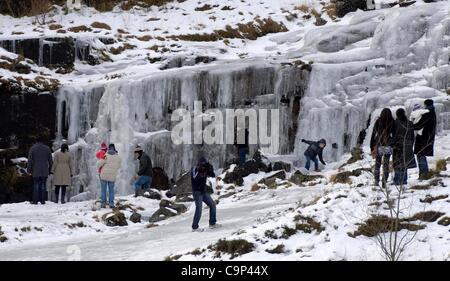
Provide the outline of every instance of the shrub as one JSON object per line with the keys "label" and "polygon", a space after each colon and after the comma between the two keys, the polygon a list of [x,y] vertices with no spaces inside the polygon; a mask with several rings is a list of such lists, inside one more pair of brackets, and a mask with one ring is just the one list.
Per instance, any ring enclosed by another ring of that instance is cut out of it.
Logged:
{"label": "shrub", "polygon": [[91,32],[92,30],[92,29],[84,25],[79,25],[81,26],[76,26],[68,28],[68,31],[77,33],[82,32]]}
{"label": "shrub", "polygon": [[435,171],[439,173],[439,172],[444,171],[446,171],[447,170],[446,165],[447,165],[447,161],[444,159],[439,159],[436,163]]}
{"label": "shrub", "polygon": [[255,247],[254,244],[243,239],[238,239],[230,240],[220,239],[213,247],[212,245],[212,249],[216,251],[216,255],[220,255],[220,253],[223,253],[230,254],[232,258],[249,253],[253,251]]}
{"label": "shrub", "polygon": [[272,249],[266,249],[266,253],[267,252],[271,254],[281,254],[286,252],[285,249],[285,245],[281,244],[279,245],[278,245]]}

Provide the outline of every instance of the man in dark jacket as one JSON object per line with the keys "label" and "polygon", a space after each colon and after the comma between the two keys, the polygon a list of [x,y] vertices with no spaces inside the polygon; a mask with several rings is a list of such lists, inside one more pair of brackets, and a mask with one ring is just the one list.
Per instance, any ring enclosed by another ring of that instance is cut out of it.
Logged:
{"label": "man in dark jacket", "polygon": [[414,124],[414,130],[422,130],[422,134],[417,134],[415,142],[414,152],[417,156],[419,168],[419,178],[424,180],[427,176],[428,178],[429,170],[426,156],[434,156],[434,143],[436,131],[436,122],[437,124],[435,109],[433,100],[428,99],[424,101],[425,108],[429,110],[429,112],[422,115],[422,117],[418,123]]}
{"label": "man in dark jacket", "polygon": [[322,139],[316,142],[314,141],[309,141],[304,139],[300,140],[304,143],[308,144],[309,146],[304,153],[306,160],[305,168],[308,170],[310,169],[310,162],[313,161],[315,166],[315,170],[316,172],[320,172],[318,165],[318,161],[317,157],[318,155],[319,159],[323,165],[327,164],[324,162],[322,154],[324,149],[326,145],[326,143],[325,139]]}
{"label": "man in dark jacket", "polygon": [[139,161],[139,169],[137,173],[138,177],[139,176],[138,180],[134,183],[135,189],[135,194],[136,198],[138,196],[138,192],[140,189],[144,189],[149,188],[151,187],[153,175],[153,171],[152,162],[150,158],[143,150],[140,146],[136,146],[135,150],[134,151],[136,157]]}
{"label": "man in dark jacket", "polygon": [[39,139],[36,144],[33,145],[29,152],[27,167],[27,172],[32,175],[33,179],[33,189],[32,204],[37,204],[38,201],[45,205],[46,186],[46,182],[51,168],[53,163],[52,154],[51,149],[41,141],[43,139]]}
{"label": "man in dark jacket", "polygon": [[216,207],[215,203],[207,191],[206,184],[208,177],[215,177],[214,169],[213,168],[204,157],[201,157],[198,162],[196,167],[192,168],[191,175],[192,188],[193,196],[196,208],[194,216],[193,221],[192,227],[193,231],[202,231],[202,229],[199,229],[199,222],[201,218],[202,210],[202,202],[206,203],[210,209],[210,215],[209,222],[210,228],[215,228],[221,226],[216,223]]}

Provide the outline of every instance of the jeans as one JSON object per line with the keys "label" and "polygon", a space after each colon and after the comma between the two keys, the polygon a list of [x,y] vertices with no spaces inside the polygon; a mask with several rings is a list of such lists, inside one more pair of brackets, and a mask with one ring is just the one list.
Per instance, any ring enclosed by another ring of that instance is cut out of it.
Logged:
{"label": "jeans", "polygon": [[239,157],[239,164],[245,164],[246,160],[246,155],[248,152],[248,148],[240,148],[238,149]]}
{"label": "jeans", "polygon": [[46,185],[47,177],[34,177],[33,180],[33,191],[32,202],[35,204],[37,204],[37,202],[41,202],[41,204],[45,204]]}
{"label": "jeans", "polygon": [[427,160],[426,156],[417,156],[418,163],[419,169],[419,174],[421,174],[428,173],[429,171]]}
{"label": "jeans", "polygon": [[55,186],[55,195],[56,197],[55,202],[58,203],[59,197],[59,193],[61,188],[61,202],[64,203],[65,203],[65,199],[66,189],[67,186]]}
{"label": "jeans", "polygon": [[109,194],[109,198],[108,199],[110,208],[114,208],[114,188],[115,182],[112,182],[101,180],[101,197],[102,205],[106,205],[106,190],[108,189]]}
{"label": "jeans", "polygon": [[209,223],[211,225],[215,225],[216,223],[216,207],[215,203],[211,197],[207,192],[194,191],[193,196],[196,208],[193,221],[192,228],[194,229],[198,229],[200,220],[201,219],[202,209],[202,203],[205,203],[209,206],[210,210],[209,216],[210,214]]}
{"label": "jeans", "polygon": [[406,185],[407,183],[408,174],[407,176],[407,170],[403,170],[405,171],[395,171],[394,176],[394,185],[400,186],[401,185]]}
{"label": "jeans", "polygon": [[305,167],[308,171],[310,168],[310,162],[313,161],[315,166],[315,170],[318,170],[318,161],[317,157],[311,158],[310,156],[306,155],[305,154],[306,162]]}
{"label": "jeans", "polygon": [[148,176],[140,176],[136,182],[134,183],[135,191],[139,191],[137,190],[142,189],[150,188],[152,183],[152,177]]}

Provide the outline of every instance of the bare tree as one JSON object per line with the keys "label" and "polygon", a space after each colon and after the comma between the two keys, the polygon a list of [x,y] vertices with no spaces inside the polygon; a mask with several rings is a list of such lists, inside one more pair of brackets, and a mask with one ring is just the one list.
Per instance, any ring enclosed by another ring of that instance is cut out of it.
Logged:
{"label": "bare tree", "polygon": [[46,24],[46,21],[48,17],[48,15],[52,8],[52,2],[49,0],[31,0],[30,4],[31,4],[30,14],[35,16],[35,19],[37,23],[42,25]]}

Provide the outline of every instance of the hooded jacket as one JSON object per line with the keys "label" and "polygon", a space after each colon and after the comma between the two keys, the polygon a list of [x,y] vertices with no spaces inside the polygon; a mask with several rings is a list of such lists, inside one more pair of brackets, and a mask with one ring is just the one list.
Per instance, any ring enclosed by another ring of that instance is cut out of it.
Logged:
{"label": "hooded jacket", "polygon": [[316,142],[314,141],[303,140],[301,141],[309,145],[307,149],[305,150],[304,155],[309,157],[312,159],[313,159],[318,156],[321,163],[325,165],[326,164],[323,159],[323,148],[319,147],[321,143],[325,145],[326,145],[326,140],[324,139],[322,139]]}
{"label": "hooded jacket", "polygon": [[196,167],[193,168],[191,172],[191,178],[192,188],[193,192],[197,191],[202,193],[206,193],[207,191],[206,187],[207,177],[215,177],[214,169],[213,169],[212,165],[208,163],[206,159],[202,157],[199,161]]}
{"label": "hooded jacket", "polygon": [[118,172],[121,166],[121,159],[117,152],[109,149],[104,159],[100,159],[98,162],[98,168],[101,168],[100,179],[106,181],[111,182],[115,182],[118,174]]}

